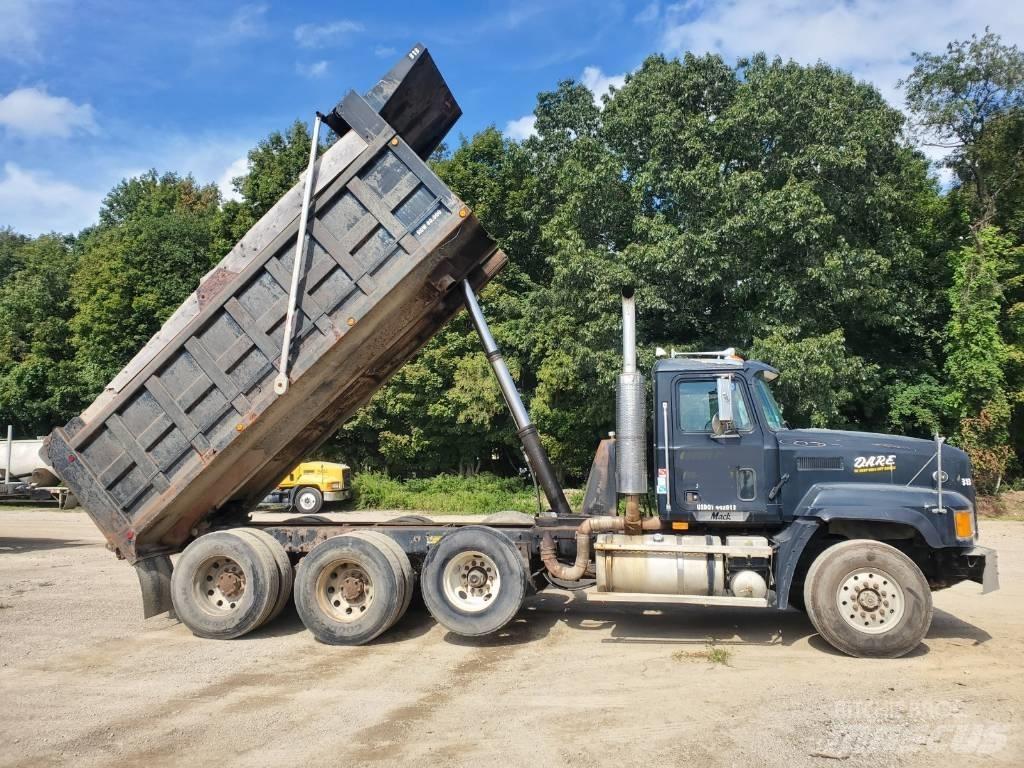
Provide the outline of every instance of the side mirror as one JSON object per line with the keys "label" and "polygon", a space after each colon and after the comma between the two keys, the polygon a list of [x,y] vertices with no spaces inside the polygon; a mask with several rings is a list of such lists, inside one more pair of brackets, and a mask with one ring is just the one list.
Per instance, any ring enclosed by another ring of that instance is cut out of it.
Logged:
{"label": "side mirror", "polygon": [[724,424],[725,430],[731,430],[733,423],[733,401],[732,380],[732,376],[721,376],[716,380],[717,392],[717,419]]}

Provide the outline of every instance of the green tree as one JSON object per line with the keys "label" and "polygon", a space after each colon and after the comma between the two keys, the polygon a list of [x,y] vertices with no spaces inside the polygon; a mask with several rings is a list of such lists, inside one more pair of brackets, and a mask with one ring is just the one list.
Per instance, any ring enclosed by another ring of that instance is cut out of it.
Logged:
{"label": "green tree", "polygon": [[119,183],[105,199],[97,228],[82,235],[76,270],[71,281],[71,294],[77,310],[71,325],[78,366],[86,392],[96,393],[126,364],[197,285],[201,276],[216,262],[218,255],[212,251],[217,229],[220,198],[216,186],[199,186],[192,178],[152,172]]}
{"label": "green tree", "polygon": [[1024,287],[1020,244],[1024,219],[1024,54],[1016,46],[1004,44],[998,35],[987,30],[984,35],[950,43],[943,54],[915,53],[915,67],[904,83],[914,126],[925,141],[950,150],[947,165],[956,172],[956,184],[947,199],[949,232],[963,243],[948,252],[947,259],[953,270],[949,292],[950,319],[945,330],[946,363],[945,394],[936,422],[944,418],[954,431],[955,437],[972,455],[981,487],[995,488],[1006,471],[1015,446],[1018,457],[1024,446]]}
{"label": "green tree", "polygon": [[0,234],[0,257],[6,264],[7,273],[0,287],[0,424],[12,424],[20,435],[46,434],[56,425],[66,422],[82,405],[80,387],[73,359],[74,350],[69,342],[69,323],[73,310],[69,295],[69,285],[75,262],[75,255],[69,239],[52,234],[31,239],[14,235],[9,231]]}
{"label": "green tree", "polygon": [[944,54],[914,53],[915,65],[911,74],[901,83],[906,91],[907,107],[914,116],[914,126],[925,143],[951,150],[947,164],[956,171],[961,181],[973,188],[974,224],[977,230],[990,224],[995,216],[998,199],[1005,190],[1005,180],[993,179],[989,171],[991,164],[985,162],[986,147],[990,145],[990,133],[999,132],[1000,121],[1005,125],[1005,116],[1024,108],[1024,54],[1016,46],[1004,44],[999,35],[987,30],[983,36],[972,35],[969,40],[950,42]]}

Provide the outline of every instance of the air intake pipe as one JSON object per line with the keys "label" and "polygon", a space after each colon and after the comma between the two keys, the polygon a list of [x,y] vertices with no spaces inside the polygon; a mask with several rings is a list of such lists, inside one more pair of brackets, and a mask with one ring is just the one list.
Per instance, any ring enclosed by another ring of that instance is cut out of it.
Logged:
{"label": "air intake pipe", "polygon": [[544,492],[552,510],[559,515],[570,515],[571,511],[546,452],[541,444],[539,434],[527,411],[504,359],[489,329],[472,287],[468,281],[462,281],[466,305],[472,322],[478,334],[501,391],[517,428],[517,433],[536,479]]}
{"label": "air intake pipe", "polygon": [[622,329],[623,367],[618,379],[616,394],[616,464],[617,490],[619,494],[626,496],[625,533],[633,535],[640,534],[640,497],[647,493],[646,444],[646,386],[645,377],[637,371],[636,350],[636,324],[634,290],[631,286],[622,290]]}

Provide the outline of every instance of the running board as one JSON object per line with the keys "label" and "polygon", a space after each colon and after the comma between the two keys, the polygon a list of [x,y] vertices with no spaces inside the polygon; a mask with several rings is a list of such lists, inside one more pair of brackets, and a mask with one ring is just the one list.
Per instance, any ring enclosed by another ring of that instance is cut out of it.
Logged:
{"label": "running board", "polygon": [[742,598],[730,596],[712,596],[614,592],[601,592],[588,590],[583,592],[588,602],[647,603],[678,604],[685,604],[709,606],[734,606],[758,608],[766,608],[771,606],[767,598]]}

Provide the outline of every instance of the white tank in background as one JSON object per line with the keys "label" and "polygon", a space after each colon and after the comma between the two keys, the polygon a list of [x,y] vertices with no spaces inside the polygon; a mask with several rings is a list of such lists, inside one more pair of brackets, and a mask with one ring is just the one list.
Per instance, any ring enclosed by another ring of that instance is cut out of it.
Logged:
{"label": "white tank in background", "polygon": [[[11,479],[19,479],[28,480],[35,470],[45,470],[53,477],[52,468],[39,454],[43,444],[43,437],[31,439],[21,439],[10,441],[10,461]],[[0,476],[2,476],[8,465],[8,442],[0,436]]]}

